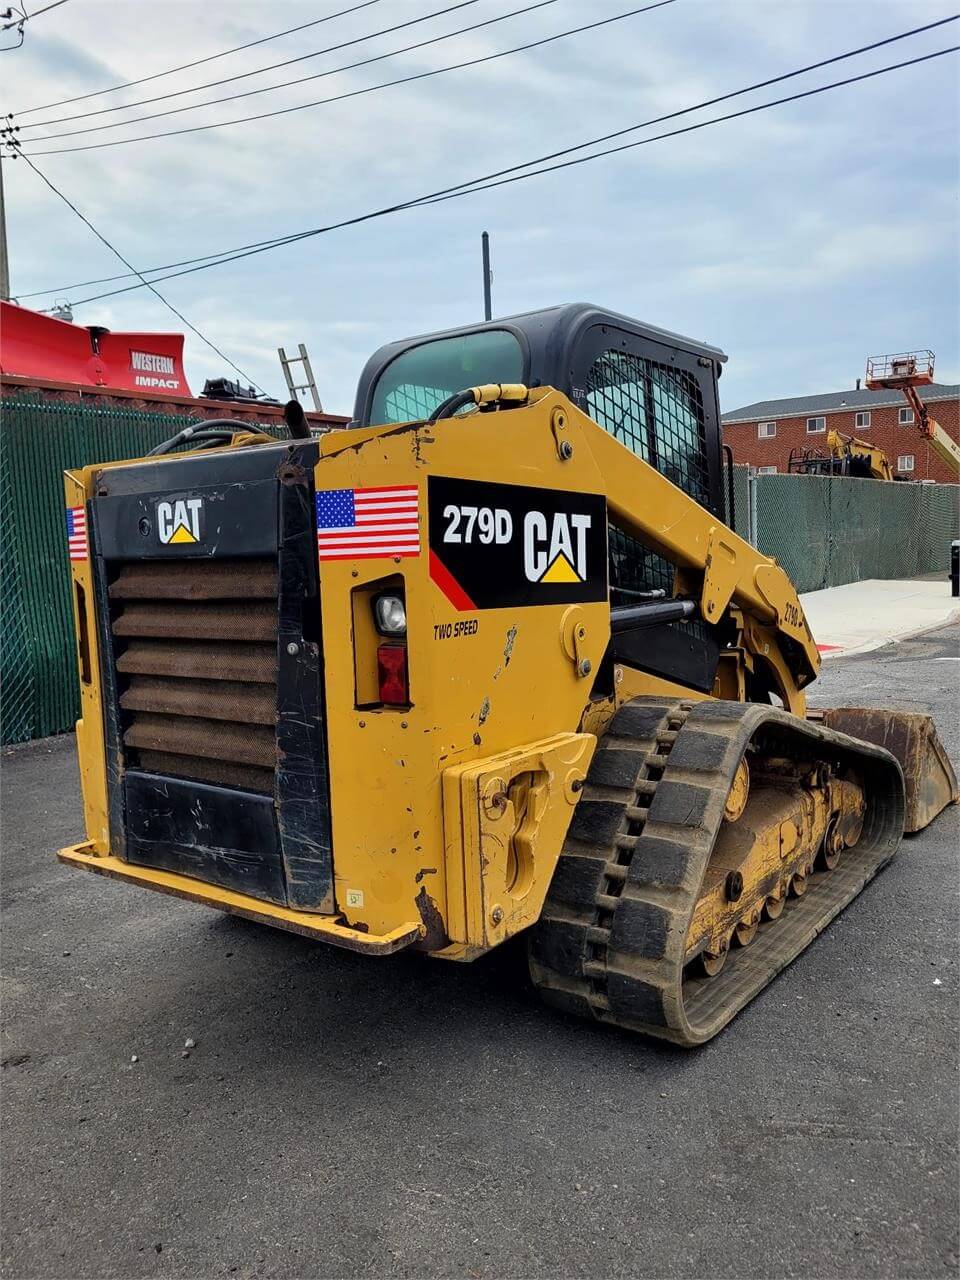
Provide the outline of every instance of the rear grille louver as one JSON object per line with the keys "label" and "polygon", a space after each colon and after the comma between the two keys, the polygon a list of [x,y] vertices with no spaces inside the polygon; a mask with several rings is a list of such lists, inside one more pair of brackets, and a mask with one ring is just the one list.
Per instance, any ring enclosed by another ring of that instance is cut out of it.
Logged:
{"label": "rear grille louver", "polygon": [[277,571],[274,558],[208,560],[194,558],[124,564],[109,588],[124,745],[130,762],[152,772],[271,793],[276,765]]}

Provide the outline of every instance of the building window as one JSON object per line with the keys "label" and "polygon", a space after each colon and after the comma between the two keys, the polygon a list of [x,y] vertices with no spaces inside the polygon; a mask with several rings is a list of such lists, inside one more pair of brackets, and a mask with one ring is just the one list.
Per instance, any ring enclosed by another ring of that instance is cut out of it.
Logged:
{"label": "building window", "polygon": [[825,430],[825,418],[821,416],[811,417],[806,420],[806,431],[808,434],[823,433]]}
{"label": "building window", "polygon": [[759,422],[757,428],[758,438],[763,439],[770,439],[775,437],[777,432],[776,422],[769,421],[767,422]]}
{"label": "building window", "polygon": [[772,466],[761,466],[756,469],[757,474],[777,474],[778,470],[777,466],[770,465]]}
{"label": "building window", "polygon": [[915,468],[915,459],[914,455],[900,455],[897,459],[897,470],[900,472],[912,472]]}
{"label": "building window", "polygon": [[898,421],[900,425],[912,425],[915,421],[913,409],[905,407],[899,409]]}
{"label": "building window", "polygon": [[861,429],[869,428],[871,425],[871,415],[870,411],[861,411],[856,413],[855,420],[855,424],[856,428]]}

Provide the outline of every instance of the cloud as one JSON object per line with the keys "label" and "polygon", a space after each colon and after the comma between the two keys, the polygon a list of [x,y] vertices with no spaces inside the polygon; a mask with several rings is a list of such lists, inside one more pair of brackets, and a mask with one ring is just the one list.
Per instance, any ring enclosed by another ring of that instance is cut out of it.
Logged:
{"label": "cloud", "polygon": [[[306,342],[325,405],[349,413],[362,362],[381,342],[478,319],[481,305],[479,232],[492,236],[495,311],[501,315],[581,297],[723,346],[732,356],[720,387],[725,405],[851,383],[869,350],[929,345],[939,349],[943,368],[960,345],[955,248],[951,232],[958,170],[951,103],[956,67],[946,59],[535,179],[367,223],[158,286],[242,368],[279,397],[284,389],[275,348]],[[333,222],[607,133],[944,15],[943,5],[914,0],[873,5],[865,32],[862,5],[841,0],[782,0],[772,21],[765,3],[688,1],[499,61],[266,121],[124,147],[48,157],[37,163],[123,253],[145,267]],[[145,24],[142,5],[86,0],[42,15],[21,50],[4,59],[6,110],[147,76],[306,19],[297,1],[211,0],[157,10]],[[555,5],[378,65],[240,102],[169,118],[168,128],[305,101],[485,54],[623,10],[614,0],[559,0]],[[13,289],[61,286],[124,269],[21,163],[5,166]],[[133,101],[311,51],[423,13],[421,0],[392,0],[386,5],[69,110]],[[77,321],[123,327],[181,328],[155,297],[140,291],[78,307]],[[934,49],[948,41],[935,32],[809,77],[813,85]],[[511,7],[503,0],[357,46],[355,56],[382,51]],[[188,371],[193,383],[229,370],[197,338],[187,335]],[[804,87],[791,82],[676,121],[674,128]],[[354,59],[346,50],[299,65],[303,74]],[[115,133],[161,131],[161,120]],[[299,74],[296,67],[237,86]],[[70,290],[73,300],[101,290]]]}
{"label": "cloud", "polygon": [[[91,87],[97,85],[114,83],[116,74],[107,63],[79,45],[54,35],[37,34],[31,26],[25,30],[24,46],[16,52],[24,65],[33,72],[33,91],[23,104],[15,103],[22,109],[44,101],[70,96],[70,86]],[[60,85],[48,97],[44,97],[41,85],[51,86]],[[15,99],[8,100],[8,109],[14,105]]]}
{"label": "cloud", "polygon": [[[748,258],[735,260],[728,258],[698,265],[683,273],[690,288],[741,297],[794,296],[799,292],[822,290],[824,279],[830,279],[837,292],[845,288],[847,282],[874,271],[888,272],[915,269],[947,252],[955,230],[948,218],[935,222],[918,209],[916,218],[891,224],[866,223],[853,227],[835,227],[825,215],[789,215],[789,225],[778,228],[781,234],[753,247]],[[794,250],[789,258],[783,257],[782,232],[789,229]]]}

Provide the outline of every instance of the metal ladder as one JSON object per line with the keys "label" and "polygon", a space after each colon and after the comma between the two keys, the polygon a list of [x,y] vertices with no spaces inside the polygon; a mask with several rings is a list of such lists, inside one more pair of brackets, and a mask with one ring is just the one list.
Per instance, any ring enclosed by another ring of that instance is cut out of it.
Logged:
{"label": "metal ladder", "polygon": [[[304,343],[299,343],[299,357],[288,357],[283,347],[278,347],[278,354],[291,399],[299,399],[297,392],[310,391],[315,411],[322,412],[322,406],[308,355]],[[294,382],[291,366],[300,363],[303,367],[304,382],[298,384]]]}

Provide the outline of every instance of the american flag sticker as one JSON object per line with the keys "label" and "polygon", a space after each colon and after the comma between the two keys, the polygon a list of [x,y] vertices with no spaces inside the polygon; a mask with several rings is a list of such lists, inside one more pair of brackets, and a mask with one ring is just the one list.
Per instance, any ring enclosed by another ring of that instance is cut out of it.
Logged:
{"label": "american flag sticker", "polygon": [[89,556],[86,516],[86,512],[83,506],[66,508],[66,519],[69,559],[73,561],[86,561]]}
{"label": "american flag sticker", "polygon": [[413,486],[325,490],[316,493],[318,555],[320,560],[418,556],[421,552],[418,507],[418,487]]}

